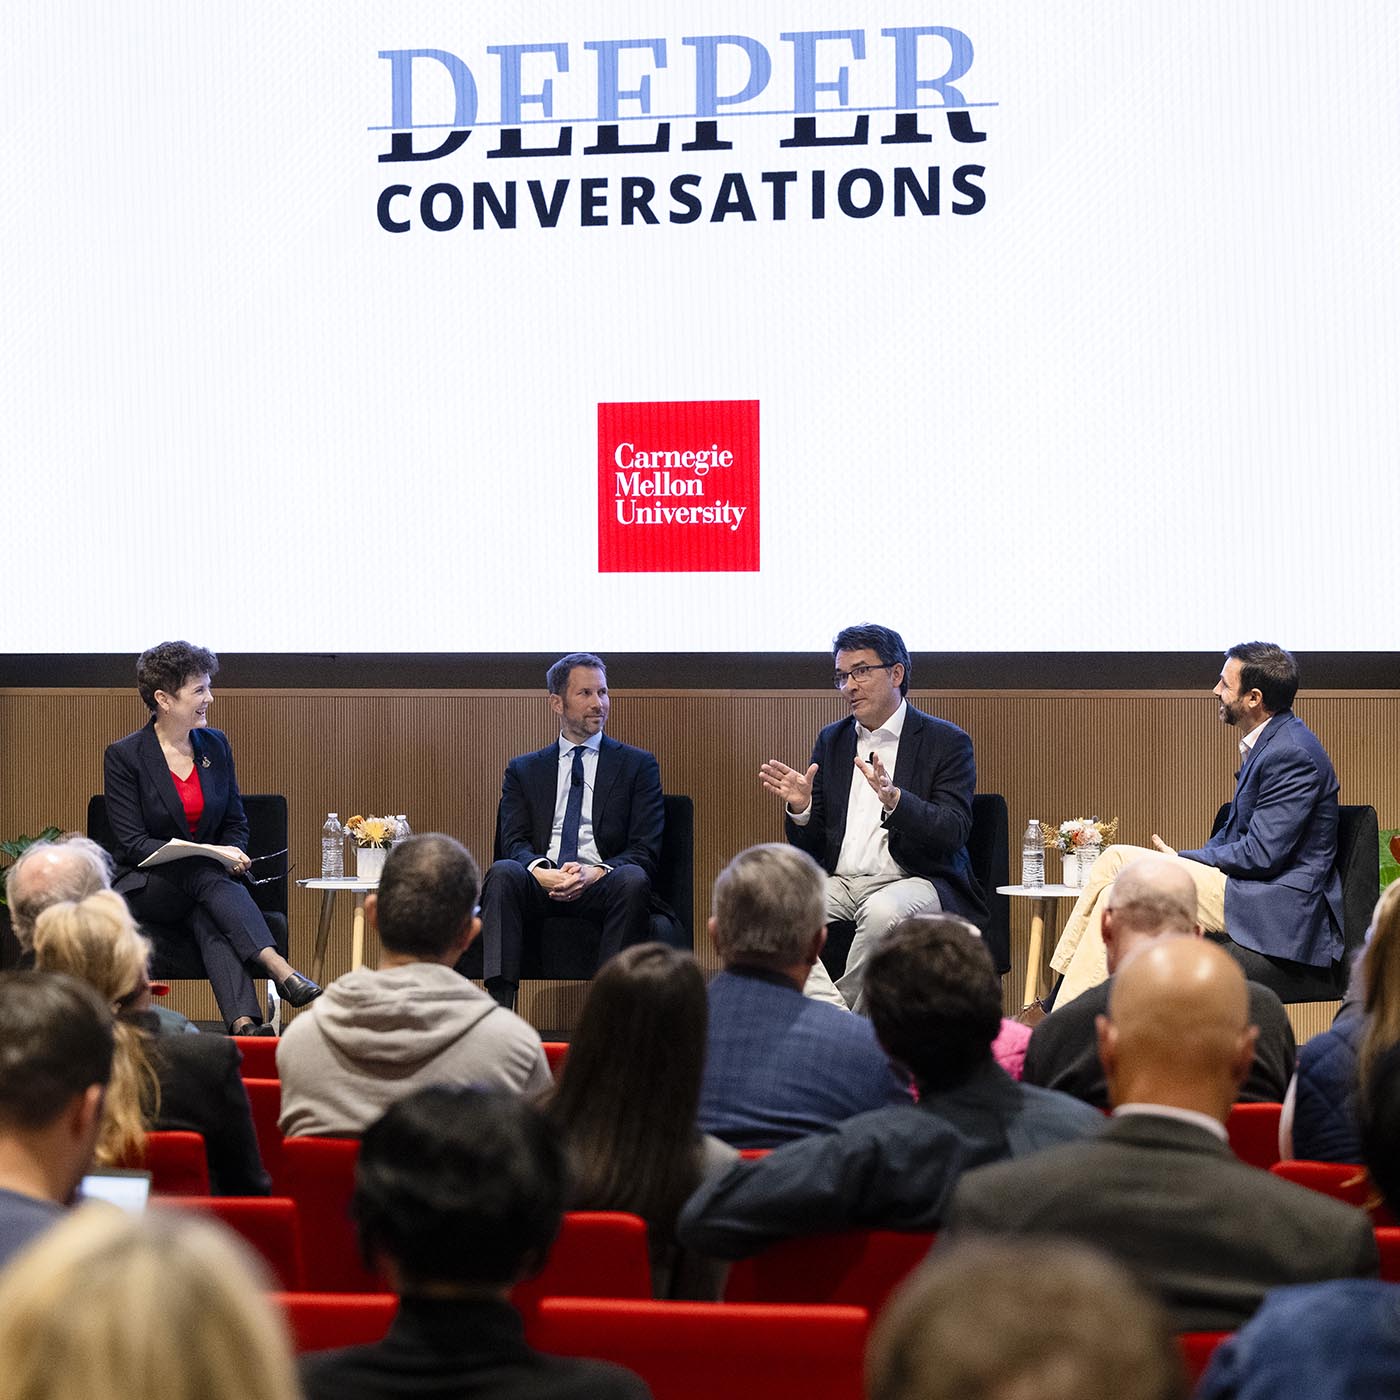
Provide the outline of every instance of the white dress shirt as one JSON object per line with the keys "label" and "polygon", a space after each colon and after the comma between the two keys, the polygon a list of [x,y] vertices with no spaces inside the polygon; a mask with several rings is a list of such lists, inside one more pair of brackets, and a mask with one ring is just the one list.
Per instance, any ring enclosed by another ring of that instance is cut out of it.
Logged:
{"label": "white dress shirt", "polygon": [[[583,865],[604,865],[594,840],[592,817],[593,798],[602,734],[601,730],[584,742],[582,759],[584,780],[584,791],[579,829],[578,862]],[[556,803],[548,855],[550,861],[557,866],[562,842],[562,830],[571,783],[574,742],[561,734],[559,740],[559,761],[556,794]]]}
{"label": "white dress shirt", "polygon": [[[835,873],[844,876],[899,876],[905,873],[890,854],[887,828],[882,824],[885,810],[878,796],[859,768],[852,764],[845,831]],[[868,763],[872,751],[878,754],[886,772],[893,778],[902,731],[907,714],[907,701],[902,700],[897,709],[883,725],[873,731],[856,722],[857,757]]]}
{"label": "white dress shirt", "polygon": [[1273,716],[1269,716],[1248,734],[1242,737],[1239,742],[1239,750],[1242,768],[1249,758],[1259,738]]}

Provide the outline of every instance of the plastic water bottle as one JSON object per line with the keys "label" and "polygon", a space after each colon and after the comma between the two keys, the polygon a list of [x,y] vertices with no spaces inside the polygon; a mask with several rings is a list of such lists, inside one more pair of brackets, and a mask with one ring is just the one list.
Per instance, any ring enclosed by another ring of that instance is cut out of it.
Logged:
{"label": "plastic water bottle", "polygon": [[398,814],[395,819],[395,826],[394,845],[406,840],[413,834],[405,814]]}
{"label": "plastic water bottle", "polygon": [[344,833],[336,813],[330,812],[323,827],[322,846],[321,875],[323,879],[337,879],[344,877]]}
{"label": "plastic water bottle", "polygon": [[1023,837],[1022,858],[1022,885],[1026,888],[1042,888],[1045,883],[1045,857],[1043,836],[1039,820],[1033,819],[1029,822]]}

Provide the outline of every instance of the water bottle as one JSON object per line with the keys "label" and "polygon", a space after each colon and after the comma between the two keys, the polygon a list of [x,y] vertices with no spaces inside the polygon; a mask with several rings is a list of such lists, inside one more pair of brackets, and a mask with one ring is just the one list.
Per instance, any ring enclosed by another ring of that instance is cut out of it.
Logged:
{"label": "water bottle", "polygon": [[1022,885],[1026,888],[1042,888],[1045,882],[1045,852],[1042,830],[1038,820],[1032,818],[1029,822],[1023,837],[1022,858]]}
{"label": "water bottle", "polygon": [[400,843],[408,839],[413,834],[405,814],[398,814],[395,819],[395,827],[394,844]]}
{"label": "water bottle", "polygon": [[335,812],[330,812],[323,827],[322,839],[321,878],[326,879],[337,879],[344,877],[344,833]]}

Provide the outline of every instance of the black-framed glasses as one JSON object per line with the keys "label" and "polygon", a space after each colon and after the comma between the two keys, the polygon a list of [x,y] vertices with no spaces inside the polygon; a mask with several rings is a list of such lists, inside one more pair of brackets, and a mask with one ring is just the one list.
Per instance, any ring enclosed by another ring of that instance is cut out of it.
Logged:
{"label": "black-framed glasses", "polygon": [[[249,885],[261,885],[275,882],[288,878],[295,869],[295,862],[285,869],[271,876],[258,878],[246,873],[244,878]],[[250,867],[259,862],[287,856],[290,848],[283,848],[279,850],[251,857],[249,863]]]}
{"label": "black-framed glasses", "polygon": [[890,669],[893,663],[881,663],[879,664],[859,664],[846,671],[838,669],[834,672],[833,679],[834,687],[839,690],[844,689],[850,680],[863,680],[872,672],[884,669]]}

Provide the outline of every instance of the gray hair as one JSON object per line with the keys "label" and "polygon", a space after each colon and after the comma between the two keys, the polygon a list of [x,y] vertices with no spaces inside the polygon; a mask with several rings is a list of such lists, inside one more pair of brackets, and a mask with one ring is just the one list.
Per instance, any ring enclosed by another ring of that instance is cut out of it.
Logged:
{"label": "gray hair", "polygon": [[71,833],[55,841],[38,841],[29,846],[6,871],[6,895],[14,933],[24,953],[32,952],[35,921],[45,909],[58,902],[76,902],[111,886],[112,863],[109,854],[97,843],[82,835]]}
{"label": "gray hair", "polygon": [[756,964],[776,968],[789,967],[807,957],[813,937],[825,922],[825,874],[811,856],[791,845],[775,843],[754,846],[737,854],[720,874],[712,891],[716,946],[724,962]]}

